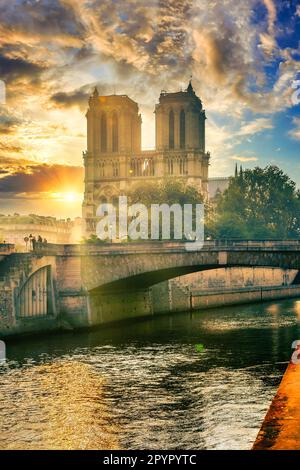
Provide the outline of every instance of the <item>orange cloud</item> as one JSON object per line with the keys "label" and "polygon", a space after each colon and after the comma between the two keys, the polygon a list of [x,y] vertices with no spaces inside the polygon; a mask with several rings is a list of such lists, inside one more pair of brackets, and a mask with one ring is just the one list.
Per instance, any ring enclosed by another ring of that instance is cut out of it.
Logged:
{"label": "orange cloud", "polygon": [[0,176],[0,193],[12,193],[16,194],[25,193],[48,193],[83,192],[83,167],[76,166],[53,164],[44,164],[37,162],[26,160],[0,157],[0,164],[2,172]]}

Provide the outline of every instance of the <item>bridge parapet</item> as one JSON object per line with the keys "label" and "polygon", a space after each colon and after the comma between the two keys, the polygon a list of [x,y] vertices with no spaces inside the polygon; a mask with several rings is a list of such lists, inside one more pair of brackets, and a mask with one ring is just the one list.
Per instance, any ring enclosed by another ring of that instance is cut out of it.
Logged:
{"label": "bridge parapet", "polygon": [[[157,253],[178,252],[183,253],[188,251],[193,253],[193,250],[186,250],[186,242],[150,241],[135,243],[116,243],[82,244],[53,244],[41,245],[37,244],[34,253],[45,255],[68,256],[81,256],[125,254]],[[196,251],[236,251],[240,250],[247,251],[251,250],[256,251],[279,251],[300,250],[300,240],[214,240],[210,241],[206,241],[201,249]]]}
{"label": "bridge parapet", "polygon": [[[171,242],[115,243],[65,245],[37,244],[33,252],[23,253],[7,253],[13,247],[5,247],[6,253],[0,257],[0,294],[2,293],[2,324],[7,320],[10,324],[10,332],[22,322],[22,327],[29,325],[29,321],[38,326],[38,316],[33,319],[37,302],[44,301],[46,314],[40,320],[56,327],[63,321],[71,325],[84,326],[120,318],[128,318],[140,314],[151,314],[150,288],[163,281],[194,272],[222,268],[245,267],[272,267],[300,270],[300,240],[265,240],[261,241],[241,240],[206,241],[202,250],[194,251],[187,250],[184,242]],[[24,294],[26,298],[26,310],[18,316],[20,302],[16,299]],[[0,309],[0,333],[1,331],[1,307]]]}
{"label": "bridge parapet", "polygon": [[0,255],[4,255],[9,254],[15,252],[15,246],[14,244],[6,243],[0,243]]}

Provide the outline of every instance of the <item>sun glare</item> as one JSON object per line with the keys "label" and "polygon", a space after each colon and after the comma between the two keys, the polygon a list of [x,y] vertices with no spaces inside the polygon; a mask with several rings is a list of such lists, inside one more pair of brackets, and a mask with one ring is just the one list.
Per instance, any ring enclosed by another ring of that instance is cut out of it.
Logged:
{"label": "sun glare", "polygon": [[51,198],[67,203],[71,203],[79,201],[82,199],[82,195],[79,193],[74,191],[69,191],[67,192],[57,192],[51,193]]}

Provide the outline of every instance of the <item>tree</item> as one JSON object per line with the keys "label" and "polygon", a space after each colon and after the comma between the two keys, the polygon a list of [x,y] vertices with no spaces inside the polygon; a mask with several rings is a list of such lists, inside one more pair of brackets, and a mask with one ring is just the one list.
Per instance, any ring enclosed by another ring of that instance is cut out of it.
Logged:
{"label": "tree", "polygon": [[106,240],[100,240],[96,234],[91,234],[89,238],[85,238],[85,236],[81,241],[81,243],[86,244],[102,244],[106,243]]}
{"label": "tree", "polygon": [[[157,204],[159,205],[166,204],[171,207],[174,204],[179,204],[183,212],[184,204],[192,204],[193,208],[194,209],[196,208],[196,204],[202,204],[204,199],[197,187],[185,183],[180,180],[172,178],[158,183],[146,181],[134,187],[127,195],[127,205],[129,206],[140,203],[145,205],[148,210],[148,239],[151,239],[151,204]],[[100,240],[95,233],[88,238],[81,239],[83,244],[96,244],[109,242],[109,239],[105,240]],[[174,239],[174,222],[173,215],[171,212],[171,239]],[[116,222],[118,227],[119,221],[119,215],[118,206],[116,206]],[[193,223],[195,227],[195,219],[196,211],[194,210],[193,213]],[[126,238],[126,239],[118,240],[124,242],[132,240]],[[128,222],[135,218],[130,216]],[[161,230],[160,232],[160,239],[161,237]],[[117,230],[117,237],[118,235],[118,229]],[[142,239],[137,241],[143,241]]]}
{"label": "tree", "polygon": [[192,185],[189,185],[178,179],[170,178],[158,183],[149,182],[136,186],[128,195],[128,204],[140,203],[145,204],[148,208],[152,204],[166,204],[171,205],[176,203],[181,205],[202,203],[204,199],[200,190],[196,187]]}
{"label": "tree", "polygon": [[220,215],[215,222],[213,228],[209,225],[209,229],[205,232],[213,237],[211,238],[223,239],[227,239],[238,238],[247,239],[247,230],[244,224],[244,222],[240,217],[235,215],[228,212],[224,212],[226,213]]}
{"label": "tree", "polygon": [[[186,183],[179,179],[171,178],[163,180],[159,183],[149,182],[137,186],[128,194],[128,204],[132,205],[138,203],[144,204],[149,210],[148,217],[150,221],[150,209],[152,204],[160,204],[158,205],[166,204],[171,207],[174,204],[179,204],[183,210],[185,204],[192,204],[193,208],[193,222],[195,227],[196,204],[202,204],[204,200],[202,193],[197,187]],[[173,217],[171,217],[171,239],[174,239],[174,228]],[[149,223],[149,237],[150,239],[151,232]]]}
{"label": "tree", "polygon": [[252,170],[244,170],[230,180],[229,186],[218,200],[215,211],[214,226],[215,238],[222,238],[226,232],[228,237],[234,237],[254,239],[276,239],[298,238],[300,234],[300,193],[296,189],[295,183],[281,170],[276,166],[269,165],[265,169],[257,167]]}

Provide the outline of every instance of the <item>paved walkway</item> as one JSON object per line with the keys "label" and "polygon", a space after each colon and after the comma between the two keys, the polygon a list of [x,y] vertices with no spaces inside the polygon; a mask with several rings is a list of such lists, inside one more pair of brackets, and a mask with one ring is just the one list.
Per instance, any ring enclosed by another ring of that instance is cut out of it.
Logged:
{"label": "paved walkway", "polygon": [[300,450],[300,365],[295,365],[290,363],[287,368],[275,397],[274,398],[253,446],[253,450]]}

